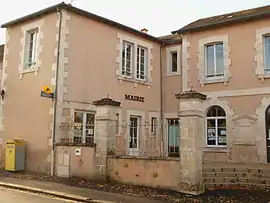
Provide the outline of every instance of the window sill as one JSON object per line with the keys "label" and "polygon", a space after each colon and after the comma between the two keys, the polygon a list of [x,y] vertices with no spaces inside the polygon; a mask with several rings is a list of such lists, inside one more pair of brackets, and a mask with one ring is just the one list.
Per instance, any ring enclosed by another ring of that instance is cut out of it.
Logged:
{"label": "window sill", "polygon": [[118,76],[118,80],[120,80],[128,82],[140,84],[150,86],[152,83],[148,81],[139,80],[132,78],[122,76]]}
{"label": "window sill", "polygon": [[221,83],[224,83],[229,81],[230,80],[226,77],[219,78],[215,78],[209,79],[205,77],[202,83],[205,84]]}
{"label": "window sill", "polygon": [[56,143],[56,146],[69,146],[73,147],[71,146],[80,147],[96,147],[96,144],[94,143],[89,144],[91,143],[87,144],[89,143],[74,143],[60,142],[61,143]]}
{"label": "window sill", "polygon": [[208,146],[202,151],[207,152],[211,152],[224,153],[228,153],[230,150],[226,147],[228,146],[223,146],[225,147],[221,146],[219,147],[215,146],[215,147]]}
{"label": "window sill", "polygon": [[168,73],[165,75],[169,77],[172,76],[181,76],[181,73],[179,72],[174,72],[176,73],[171,72],[169,73]]}
{"label": "window sill", "polygon": [[260,77],[258,78],[263,79],[269,79],[270,77],[270,73],[264,73],[258,76]]}
{"label": "window sill", "polygon": [[22,74],[32,73],[35,72],[37,74],[39,70],[38,66],[36,65],[28,68],[22,68],[24,69],[20,70],[19,74],[20,72],[21,80],[22,78]]}

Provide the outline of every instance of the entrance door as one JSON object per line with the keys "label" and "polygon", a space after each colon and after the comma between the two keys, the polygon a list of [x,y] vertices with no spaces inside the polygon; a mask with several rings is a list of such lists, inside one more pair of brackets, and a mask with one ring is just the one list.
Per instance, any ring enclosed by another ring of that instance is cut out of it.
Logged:
{"label": "entrance door", "polygon": [[139,127],[138,123],[139,119],[138,117],[130,117],[129,135],[129,155],[137,156],[139,153]]}
{"label": "entrance door", "polygon": [[267,162],[270,163],[270,106],[269,106],[266,111],[266,115],[265,118],[266,116],[265,121],[266,119],[265,123],[266,121],[266,141],[267,157]]}
{"label": "entrance door", "polygon": [[169,157],[179,157],[179,148],[180,144],[179,137],[180,137],[179,130],[179,120],[177,119],[168,119],[168,153]]}

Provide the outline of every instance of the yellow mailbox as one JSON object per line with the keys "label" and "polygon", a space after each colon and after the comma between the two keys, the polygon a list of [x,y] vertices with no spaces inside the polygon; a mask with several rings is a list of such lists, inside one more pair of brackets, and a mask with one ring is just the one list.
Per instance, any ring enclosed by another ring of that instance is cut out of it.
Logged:
{"label": "yellow mailbox", "polygon": [[9,140],[6,142],[5,157],[5,170],[10,171],[17,171],[24,170],[25,168],[25,149],[26,144],[24,140],[15,139],[13,140]]}

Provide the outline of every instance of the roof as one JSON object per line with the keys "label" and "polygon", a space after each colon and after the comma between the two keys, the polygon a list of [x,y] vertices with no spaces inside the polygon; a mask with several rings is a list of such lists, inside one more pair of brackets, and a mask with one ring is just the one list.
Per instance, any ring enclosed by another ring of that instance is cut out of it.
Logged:
{"label": "roof", "polygon": [[173,34],[159,37],[157,38],[161,40],[166,44],[173,44],[182,42],[182,38],[181,37],[177,35],[171,35]]}
{"label": "roof", "polygon": [[0,64],[3,60],[4,54],[4,44],[0,45]]}
{"label": "roof", "polygon": [[234,23],[238,23],[246,21],[256,20],[268,17],[270,17],[270,5],[266,5],[268,6],[259,7],[251,9],[239,11],[211,17],[200,19],[187,25],[182,28],[172,32],[173,34],[178,33],[180,34],[189,31],[196,31],[218,27],[231,24]]}
{"label": "roof", "polygon": [[1,28],[4,28],[18,24],[28,20],[31,20],[49,13],[56,12],[58,8],[59,9],[67,9],[67,10],[78,14],[94,20],[111,26],[131,33],[141,37],[146,38],[150,40],[162,43],[162,40],[148,34],[135,29],[124,25],[119,23],[105,18],[89,12],[78,8],[63,2],[58,4],[57,4],[38,11],[33,13],[17,19],[6,23],[1,25]]}

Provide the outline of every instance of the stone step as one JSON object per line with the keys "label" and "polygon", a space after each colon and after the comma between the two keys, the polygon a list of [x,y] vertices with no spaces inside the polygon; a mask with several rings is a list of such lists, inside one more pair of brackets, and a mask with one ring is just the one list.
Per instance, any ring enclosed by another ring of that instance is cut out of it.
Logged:
{"label": "stone step", "polygon": [[203,177],[211,177],[215,178],[216,177],[240,177],[257,178],[270,179],[270,173],[253,173],[237,172],[203,172]]}
{"label": "stone step", "polygon": [[270,174],[270,169],[268,170],[269,169],[265,169],[249,168],[245,167],[247,168],[219,168],[215,167],[217,168],[203,168],[203,173],[206,172],[230,172],[247,173],[257,173],[266,174]]}

